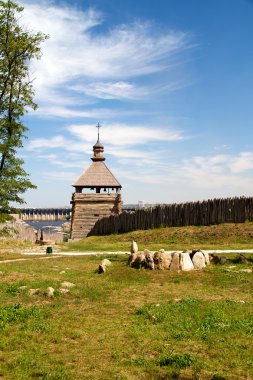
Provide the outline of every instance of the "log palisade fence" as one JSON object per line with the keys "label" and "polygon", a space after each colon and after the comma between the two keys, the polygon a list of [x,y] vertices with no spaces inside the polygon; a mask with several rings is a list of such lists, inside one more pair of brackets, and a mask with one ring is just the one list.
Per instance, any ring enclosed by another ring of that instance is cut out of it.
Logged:
{"label": "log palisade fence", "polygon": [[242,223],[248,221],[253,221],[253,197],[234,197],[236,198],[216,199],[199,202],[192,202],[177,204],[160,205],[149,209],[140,209],[132,213],[124,212],[118,215],[104,218],[98,220],[88,235],[102,235],[122,233],[137,230],[141,230],[162,227],[169,227],[211,225],[225,223]]}

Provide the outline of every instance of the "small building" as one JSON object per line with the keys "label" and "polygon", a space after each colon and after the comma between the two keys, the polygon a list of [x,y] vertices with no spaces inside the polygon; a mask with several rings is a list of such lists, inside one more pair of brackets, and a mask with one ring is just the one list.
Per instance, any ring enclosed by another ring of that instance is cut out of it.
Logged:
{"label": "small building", "polygon": [[93,155],[91,164],[76,181],[73,185],[75,191],[72,196],[72,202],[71,239],[76,240],[87,237],[87,236],[97,221],[102,218],[121,213],[122,209],[121,190],[122,186],[120,184],[105,164],[104,150],[104,146],[100,143],[99,134],[99,130],[100,126],[98,124],[98,138],[96,143],[93,147]]}

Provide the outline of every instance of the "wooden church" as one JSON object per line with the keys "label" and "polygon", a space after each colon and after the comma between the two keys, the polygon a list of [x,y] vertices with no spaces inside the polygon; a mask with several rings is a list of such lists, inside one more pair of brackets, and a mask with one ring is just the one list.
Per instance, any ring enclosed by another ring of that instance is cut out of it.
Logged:
{"label": "wooden church", "polygon": [[99,131],[100,127],[98,123],[98,138],[96,143],[93,147],[93,152],[92,163],[82,174],[73,185],[75,191],[72,196],[72,202],[71,239],[76,240],[87,237],[92,228],[99,219],[112,215],[116,215],[122,212],[121,188],[120,184],[105,164],[104,147],[100,142]]}

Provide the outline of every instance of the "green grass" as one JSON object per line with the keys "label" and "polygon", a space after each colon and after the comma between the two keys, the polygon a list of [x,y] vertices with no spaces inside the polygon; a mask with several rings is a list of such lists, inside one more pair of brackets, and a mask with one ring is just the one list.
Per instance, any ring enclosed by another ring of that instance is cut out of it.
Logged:
{"label": "green grass", "polygon": [[16,258],[20,258],[20,252],[21,252],[25,249],[34,247],[34,245],[30,242],[24,242],[9,238],[1,238],[0,236],[0,261],[2,260]]}
{"label": "green grass", "polygon": [[244,249],[253,248],[253,223],[227,224],[208,226],[197,226],[181,227],[163,228],[139,231],[135,231],[127,233],[115,235],[101,236],[92,236],[76,242],[68,243],[63,245],[63,250],[78,251],[124,251],[128,252],[130,248],[130,243],[133,238],[137,242],[140,250],[146,249],[157,250],[163,248],[167,250],[181,250],[197,248],[204,249]]}
{"label": "green grass", "polygon": [[[101,380],[122,379],[160,380],[169,379],[251,379],[253,375],[253,349],[252,345],[253,321],[252,273],[236,272],[241,268],[252,268],[252,264],[238,265],[232,269],[228,268],[231,264],[212,266],[202,271],[180,272],[135,270],[126,265],[127,255],[103,255],[113,262],[105,274],[99,275],[96,271],[102,256],[63,257],[50,260],[33,260],[0,264],[1,277],[0,288],[0,322],[1,334],[0,347],[2,354],[0,365],[0,376],[7,380],[38,379],[72,380],[87,379]],[[75,284],[68,294],[61,294],[59,290],[63,281],[68,281]],[[48,286],[53,286],[57,292],[54,298],[46,298],[45,291]],[[30,288],[39,289],[39,293],[29,297],[28,292]]]}

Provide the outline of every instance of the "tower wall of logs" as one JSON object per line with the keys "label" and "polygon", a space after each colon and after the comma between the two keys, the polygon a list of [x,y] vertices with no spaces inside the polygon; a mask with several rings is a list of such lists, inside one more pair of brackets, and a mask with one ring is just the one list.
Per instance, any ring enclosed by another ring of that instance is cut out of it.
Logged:
{"label": "tower wall of logs", "polygon": [[89,234],[91,230],[99,219],[107,217],[113,214],[119,214],[122,210],[121,194],[97,194],[73,193],[72,202],[73,206],[72,210],[71,239],[75,240],[85,238]]}

